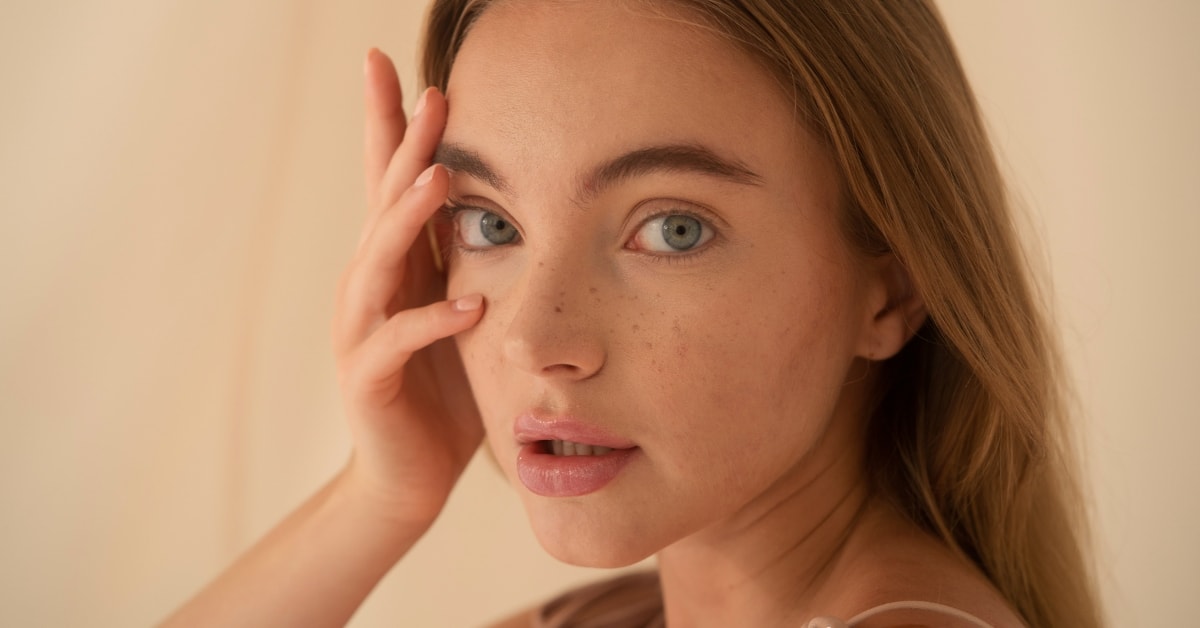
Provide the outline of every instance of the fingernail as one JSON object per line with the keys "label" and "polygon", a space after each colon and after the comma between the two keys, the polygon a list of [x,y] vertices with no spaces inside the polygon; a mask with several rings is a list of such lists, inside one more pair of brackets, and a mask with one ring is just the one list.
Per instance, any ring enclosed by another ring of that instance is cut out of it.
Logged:
{"label": "fingernail", "polygon": [[416,120],[421,114],[427,103],[428,95],[430,90],[426,89],[419,98],[415,106],[413,116],[413,120]]}
{"label": "fingernail", "polygon": [[415,187],[422,187],[428,184],[432,180],[437,164],[434,164],[425,170],[416,180],[414,184]]}
{"label": "fingernail", "polygon": [[469,296],[460,298],[454,301],[453,305],[453,309],[460,312],[474,311],[481,307],[483,298],[481,294],[474,294]]}

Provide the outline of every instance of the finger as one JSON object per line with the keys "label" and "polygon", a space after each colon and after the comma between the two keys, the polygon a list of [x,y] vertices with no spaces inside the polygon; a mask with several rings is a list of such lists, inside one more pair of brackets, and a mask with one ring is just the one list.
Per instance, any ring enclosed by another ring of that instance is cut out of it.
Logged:
{"label": "finger", "polygon": [[447,112],[446,100],[436,88],[431,87],[425,90],[420,97],[412,120],[408,127],[405,137],[392,157],[380,184],[380,200],[385,203],[399,196],[432,161],[445,127]]}
{"label": "finger", "polygon": [[393,316],[354,351],[344,363],[344,384],[351,402],[362,407],[377,407],[393,400],[401,384],[403,369],[413,354],[439,340],[469,329],[479,321],[483,312],[483,297],[478,293],[454,300],[442,301],[427,306],[402,311]]}
{"label": "finger", "polygon": [[368,207],[373,209],[380,206],[379,188],[392,157],[401,143],[405,133],[407,124],[402,102],[402,94],[396,70],[390,58],[376,48],[371,48],[367,54],[364,71],[364,149],[365,181]]}
{"label": "finger", "polygon": [[339,323],[337,332],[340,346],[351,347],[356,345],[393,313],[392,303],[406,281],[411,281],[412,277],[406,277],[407,255],[418,236],[424,233],[424,224],[444,202],[448,187],[448,174],[442,166],[431,166],[394,206],[380,214],[348,269],[342,293],[339,297]]}
{"label": "finger", "polygon": [[[444,290],[445,284],[444,265],[445,261],[440,250],[435,243],[435,237],[433,224],[434,220],[426,221],[423,227],[422,234],[418,235],[408,253],[406,261],[409,276],[412,280],[411,290],[414,295],[422,295],[426,302],[445,297]],[[439,295],[438,290],[442,291]]]}
{"label": "finger", "polygon": [[379,183],[378,195],[381,204],[368,216],[363,229],[363,238],[374,227],[374,223],[385,208],[394,204],[399,197],[432,162],[444,128],[446,111],[445,103],[436,89],[431,88],[423,92],[414,111],[414,116],[406,127],[404,139],[391,157],[387,170]]}

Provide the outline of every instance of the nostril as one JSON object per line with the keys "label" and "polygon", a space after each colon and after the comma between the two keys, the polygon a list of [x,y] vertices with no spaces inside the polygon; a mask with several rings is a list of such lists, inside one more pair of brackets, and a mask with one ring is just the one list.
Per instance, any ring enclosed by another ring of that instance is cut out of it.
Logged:
{"label": "nostril", "polygon": [[582,370],[580,367],[572,364],[561,363],[547,366],[542,369],[545,374],[554,374],[571,375]]}
{"label": "nostril", "polygon": [[583,379],[595,374],[602,368],[606,357],[604,332],[587,314],[587,309],[552,294],[544,295],[526,295],[524,302],[511,312],[511,317],[501,342],[505,362],[525,372],[539,377],[573,379]]}

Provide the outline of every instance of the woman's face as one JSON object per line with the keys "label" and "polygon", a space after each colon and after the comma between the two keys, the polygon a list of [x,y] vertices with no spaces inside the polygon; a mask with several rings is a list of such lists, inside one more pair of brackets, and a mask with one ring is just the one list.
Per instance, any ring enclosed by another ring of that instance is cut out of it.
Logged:
{"label": "woman's face", "polygon": [[[690,534],[722,525],[770,487],[798,479],[830,422],[853,406],[844,383],[860,375],[864,323],[871,318],[865,264],[849,250],[839,230],[837,174],[819,145],[799,126],[777,83],[748,56],[709,33],[630,2],[506,2],[493,5],[472,28],[456,61],[447,91],[451,113],[438,159],[452,168],[451,202],[461,208],[453,217],[458,242],[450,256],[449,294],[485,294],[487,310],[478,326],[456,338],[495,456],[523,499],[536,534],[550,553],[568,562],[598,566],[628,565]],[[623,448],[576,458],[554,455],[554,438]]]}

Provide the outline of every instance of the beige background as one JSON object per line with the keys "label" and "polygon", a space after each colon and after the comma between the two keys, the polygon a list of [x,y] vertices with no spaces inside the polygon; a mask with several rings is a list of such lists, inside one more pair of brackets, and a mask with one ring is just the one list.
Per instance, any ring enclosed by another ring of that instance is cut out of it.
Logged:
{"label": "beige background", "polygon": [[[0,7],[0,527],[0,624],[8,626],[130,626],[151,624],[187,597],[334,472],[348,452],[327,340],[334,281],[352,250],[360,217],[360,67],[367,46],[380,45],[411,71],[423,2],[274,0],[6,0]],[[1113,625],[1172,626],[1195,623],[1200,585],[1200,503],[1195,368],[1200,222],[1200,38],[1200,3],[1188,1],[1044,0],[942,0],[943,9],[1053,272],[1061,322],[1084,406],[1104,590]],[[473,626],[597,573],[558,565],[538,549],[510,492],[485,461],[476,461],[437,526],[373,594],[352,626]]]}

